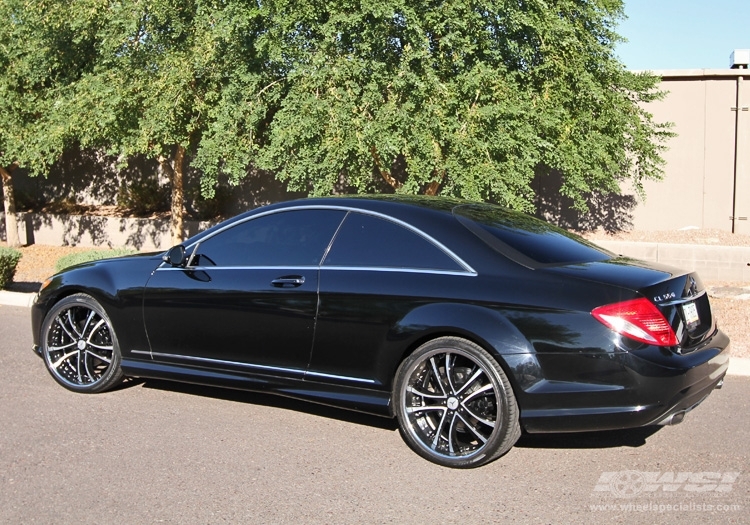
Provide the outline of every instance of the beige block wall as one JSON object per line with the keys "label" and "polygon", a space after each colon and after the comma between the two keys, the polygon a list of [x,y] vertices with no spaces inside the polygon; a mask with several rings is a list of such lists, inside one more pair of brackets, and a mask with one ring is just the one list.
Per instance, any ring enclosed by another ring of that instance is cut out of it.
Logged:
{"label": "beige block wall", "polygon": [[706,113],[706,125],[704,131],[704,143],[706,163],[703,168],[703,220],[701,226],[705,228],[712,228],[731,231],[731,221],[733,192],[735,127],[736,114],[732,109],[736,102],[736,79],[705,81],[706,91],[705,109]]}
{"label": "beige block wall", "polygon": [[642,242],[607,241],[596,241],[596,244],[617,254],[646,261],[656,262],[673,267],[680,270],[697,271],[704,281],[750,281],[750,247],[734,246],[718,246],[669,244]]}
{"label": "beige block wall", "polygon": [[[134,248],[141,251],[161,251],[170,248],[172,244],[168,219],[123,218],[98,216],[57,215],[38,213],[19,213],[17,219],[20,239],[23,244],[36,244],[58,246],[99,247],[103,248],[123,247]],[[184,225],[186,238],[215,225],[215,221],[185,221]],[[0,238],[4,238],[4,213],[0,213]]]}
{"label": "beige block wall", "polygon": [[750,75],[746,78],[742,78],[738,83],[738,107],[737,168],[736,187],[735,232],[750,235]]}
{"label": "beige block wall", "polygon": [[[664,180],[645,182],[646,199],[638,203],[632,217],[633,228],[643,230],[670,230],[695,227],[733,231],[732,215],[735,198],[735,143],[737,147],[736,217],[750,217],[750,110],[742,111],[750,105],[750,72],[742,70],[655,71],[662,77],[661,89],[668,92],[664,100],[647,106],[657,122],[672,122],[677,136],[670,140],[663,155],[666,162]],[[734,226],[736,232],[750,234],[750,220],[735,220]],[[733,109],[738,106],[738,92],[740,113]]]}

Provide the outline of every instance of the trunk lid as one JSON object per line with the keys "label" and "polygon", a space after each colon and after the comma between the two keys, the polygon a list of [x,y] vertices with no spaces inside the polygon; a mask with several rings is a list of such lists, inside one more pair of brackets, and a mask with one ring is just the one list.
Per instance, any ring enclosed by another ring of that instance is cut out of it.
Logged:
{"label": "trunk lid", "polygon": [[609,260],[547,268],[549,272],[630,290],[652,302],[664,316],[674,331],[680,345],[671,348],[675,353],[682,354],[692,352],[715,331],[715,323],[705,287],[697,274],[658,264],[622,257],[618,257]]}

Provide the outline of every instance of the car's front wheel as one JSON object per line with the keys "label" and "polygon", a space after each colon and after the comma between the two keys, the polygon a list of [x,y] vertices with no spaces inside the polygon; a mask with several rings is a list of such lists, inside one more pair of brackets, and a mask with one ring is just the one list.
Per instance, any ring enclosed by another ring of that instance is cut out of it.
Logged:
{"label": "car's front wheel", "polygon": [[108,316],[99,303],[87,294],[76,294],[63,299],[53,306],[47,314],[41,327],[41,350],[47,368],[54,379],[63,386],[73,391],[93,393],[106,390],[121,382],[123,375],[120,367],[121,357],[116,336]]}
{"label": "car's front wheel", "polygon": [[394,382],[394,408],[403,438],[412,449],[425,458],[443,466],[458,468],[476,467],[492,461],[510,450],[520,436],[519,411],[511,386],[503,370],[488,352],[472,342],[458,337],[441,337],[425,343],[412,353],[399,367]]}

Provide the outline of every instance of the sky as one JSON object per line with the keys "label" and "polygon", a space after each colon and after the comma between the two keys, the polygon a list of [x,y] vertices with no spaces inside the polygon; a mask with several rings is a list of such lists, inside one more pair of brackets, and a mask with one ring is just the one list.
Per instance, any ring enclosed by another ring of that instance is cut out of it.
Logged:
{"label": "sky", "polygon": [[625,12],[628,18],[620,22],[617,32],[629,41],[616,46],[616,52],[627,68],[632,70],[697,69],[727,69],[730,64],[730,55],[734,49],[750,49],[750,0],[624,0]]}

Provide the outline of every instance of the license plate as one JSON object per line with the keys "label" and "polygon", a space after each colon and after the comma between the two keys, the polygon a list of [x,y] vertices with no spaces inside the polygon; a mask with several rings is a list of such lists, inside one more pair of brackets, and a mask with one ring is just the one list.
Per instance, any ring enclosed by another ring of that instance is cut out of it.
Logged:
{"label": "license plate", "polygon": [[683,312],[685,319],[689,329],[699,324],[700,320],[697,308],[695,302],[690,302],[682,305]]}

